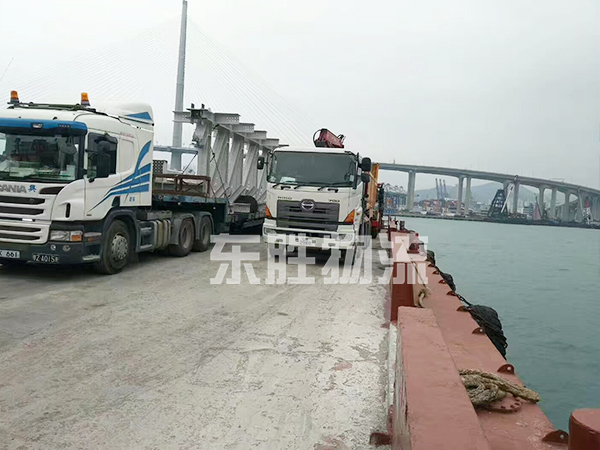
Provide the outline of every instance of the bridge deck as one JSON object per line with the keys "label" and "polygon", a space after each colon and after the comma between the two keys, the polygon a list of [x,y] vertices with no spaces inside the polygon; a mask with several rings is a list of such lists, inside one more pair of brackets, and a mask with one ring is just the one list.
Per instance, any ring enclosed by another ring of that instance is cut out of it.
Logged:
{"label": "bridge deck", "polygon": [[256,276],[262,280],[261,285],[210,285],[209,279],[217,274],[218,263],[210,262],[208,251],[180,259],[149,255],[120,275],[103,278],[84,270],[40,268],[9,273],[0,268],[0,413],[0,448],[192,449],[367,449],[370,432],[386,429],[385,393],[387,370],[387,330],[380,326],[384,321],[384,287],[380,285],[325,285],[319,275],[324,262],[308,268],[308,275],[317,277],[317,285],[264,285],[267,274],[266,254],[262,245],[253,244],[253,250],[261,252],[261,261],[254,264]]}

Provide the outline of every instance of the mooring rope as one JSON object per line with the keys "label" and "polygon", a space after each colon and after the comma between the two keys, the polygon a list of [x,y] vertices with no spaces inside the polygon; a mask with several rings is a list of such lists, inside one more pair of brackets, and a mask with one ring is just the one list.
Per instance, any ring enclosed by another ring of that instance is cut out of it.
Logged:
{"label": "mooring rope", "polygon": [[487,405],[503,398],[509,393],[516,397],[535,403],[540,401],[540,395],[534,391],[509,381],[493,373],[478,370],[468,369],[461,369],[459,373],[472,403],[475,407]]}

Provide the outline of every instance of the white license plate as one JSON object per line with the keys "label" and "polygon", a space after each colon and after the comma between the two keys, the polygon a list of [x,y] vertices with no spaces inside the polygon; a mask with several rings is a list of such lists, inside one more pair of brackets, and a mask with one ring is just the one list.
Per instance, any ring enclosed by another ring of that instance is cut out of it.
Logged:
{"label": "white license plate", "polygon": [[46,263],[58,263],[59,259],[59,257],[55,255],[41,254],[34,254],[32,255],[34,263],[35,262]]}
{"label": "white license plate", "polygon": [[296,239],[296,243],[300,245],[311,246],[316,246],[317,241],[315,240],[317,239],[299,237],[297,238]]}
{"label": "white license plate", "polygon": [[15,259],[19,259],[20,257],[20,253],[19,251],[5,250],[0,250],[0,258]]}

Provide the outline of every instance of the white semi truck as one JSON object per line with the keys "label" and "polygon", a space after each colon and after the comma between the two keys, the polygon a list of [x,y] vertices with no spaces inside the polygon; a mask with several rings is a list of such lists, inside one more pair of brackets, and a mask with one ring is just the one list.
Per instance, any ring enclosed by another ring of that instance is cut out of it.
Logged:
{"label": "white semi truck", "polygon": [[372,204],[369,200],[368,184],[371,180],[371,159],[343,149],[343,136],[335,136],[324,128],[315,140],[316,148],[278,148],[265,159],[259,159],[258,168],[267,170],[267,182],[266,215],[263,227],[263,233],[266,243],[276,247],[285,245],[327,250],[340,249],[342,254],[357,247],[362,236],[371,234]]}
{"label": "white semi truck", "polygon": [[[22,265],[29,261],[46,264],[68,264],[93,263],[100,273],[113,274],[123,269],[135,253],[165,249],[177,256],[186,256],[192,251],[205,251],[209,247],[211,234],[226,231],[231,222],[240,222],[239,215],[233,212],[228,197],[211,195],[211,179],[207,176],[164,173],[160,164],[153,163],[153,110],[147,104],[124,104],[105,110],[91,108],[86,94],[82,94],[81,103],[68,105],[21,103],[13,90],[9,109],[0,110],[0,264],[7,266]],[[261,214],[248,214],[246,218],[262,221]],[[206,110],[190,110],[201,115],[211,114]]]}

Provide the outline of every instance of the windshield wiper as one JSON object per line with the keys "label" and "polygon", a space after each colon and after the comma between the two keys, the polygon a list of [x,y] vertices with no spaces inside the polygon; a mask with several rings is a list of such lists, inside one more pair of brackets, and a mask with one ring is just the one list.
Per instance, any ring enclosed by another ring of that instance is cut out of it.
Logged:
{"label": "windshield wiper", "polygon": [[316,183],[300,182],[302,183],[297,183],[294,189],[297,189],[301,187],[310,186],[320,186],[320,183]]}
{"label": "windshield wiper", "polygon": [[318,189],[320,191],[324,189],[336,190],[337,193],[338,189],[336,186],[345,187],[351,187],[351,185],[348,185],[348,182],[337,182],[335,183],[330,183],[329,185],[323,186]]}

